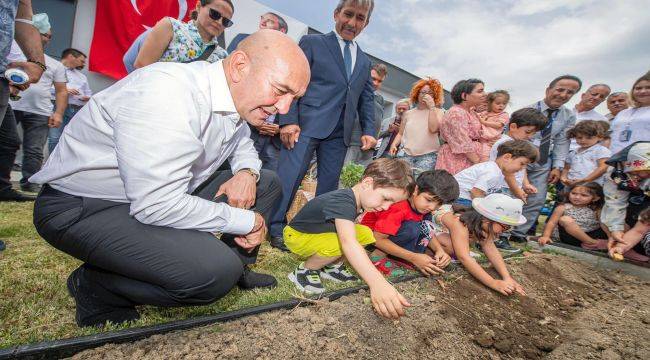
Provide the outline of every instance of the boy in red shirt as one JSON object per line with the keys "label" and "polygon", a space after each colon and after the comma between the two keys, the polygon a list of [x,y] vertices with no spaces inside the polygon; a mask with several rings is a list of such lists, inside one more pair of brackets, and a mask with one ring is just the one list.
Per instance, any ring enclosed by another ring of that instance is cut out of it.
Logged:
{"label": "boy in red shirt", "polygon": [[424,171],[416,180],[416,186],[409,199],[395,203],[388,210],[377,212],[369,212],[364,215],[361,224],[367,226],[371,229],[376,240],[373,257],[385,257],[375,262],[375,266],[384,272],[390,272],[386,255],[406,261],[412,264],[426,276],[442,273],[451,260],[435,237],[430,234],[428,223],[432,212],[444,204],[451,204],[459,197],[459,187],[457,182],[451,174],[444,170]]}

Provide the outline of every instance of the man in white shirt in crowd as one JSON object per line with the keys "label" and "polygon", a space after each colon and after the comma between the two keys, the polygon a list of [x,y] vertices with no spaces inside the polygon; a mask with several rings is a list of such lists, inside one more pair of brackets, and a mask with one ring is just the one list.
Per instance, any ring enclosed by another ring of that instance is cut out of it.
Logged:
{"label": "man in white shirt in crowd", "polygon": [[[589,87],[581,96],[581,100],[575,105],[574,110],[576,118],[576,123],[585,120],[607,121],[606,117],[595,110],[596,107],[606,100],[611,91],[610,87],[605,84],[596,84]],[[575,151],[580,147],[573,138],[570,145],[570,151]]]}
{"label": "man in white shirt in crowd", "polygon": [[[45,54],[45,63],[47,68],[38,83],[32,85],[26,90],[20,93],[18,101],[10,101],[17,124],[21,125],[23,132],[22,143],[23,151],[21,171],[22,175],[20,182],[21,190],[29,192],[38,192],[38,186],[28,182],[29,177],[35,174],[42,166],[44,146],[46,142],[49,128],[60,126],[67,103],[66,76],[64,66],[58,61]],[[47,14],[42,13],[34,15],[32,20],[40,35],[44,49],[50,41],[52,36],[51,28]],[[16,145],[13,149],[0,148],[0,153],[8,152],[6,157],[2,156],[2,161],[9,161],[13,154],[14,158],[20,142],[18,135],[15,131],[12,135]],[[25,58],[17,44],[11,48],[16,51],[19,58],[24,62]],[[55,99],[50,99],[52,86],[55,90]],[[52,100],[56,102],[57,109],[55,112]]]}
{"label": "man in white shirt in crowd", "polygon": [[595,109],[596,107],[606,100],[611,91],[610,87],[605,84],[596,84],[591,86],[581,95],[581,99],[575,106],[576,122],[579,122],[583,120],[608,120],[605,116],[599,113]]}
{"label": "man in white shirt in crowd", "polygon": [[[176,306],[208,304],[224,296],[235,284],[244,289],[276,286],[273,276],[251,272],[247,267],[256,261],[257,249],[268,233],[266,224],[281,193],[279,180],[273,171],[262,170],[247,124],[258,125],[274,114],[287,112],[292,101],[305,93],[310,77],[309,65],[303,53],[294,41],[279,31],[261,30],[243,40],[238,49],[222,61],[215,63],[157,63],[135,71],[109,88],[96,95],[79,111],[41,171],[29,180],[44,186],[35,203],[34,223],[38,233],[53,246],[85,262],[68,277],[68,288],[77,305],[76,323],[81,326],[101,325],[108,321],[118,323],[139,318],[135,305]],[[228,159],[231,169],[223,171],[217,170]]]}
{"label": "man in white shirt in crowd", "polygon": [[50,128],[48,136],[48,146],[49,154],[53,152],[64,129],[77,112],[86,104],[92,95],[86,75],[81,70],[85,67],[87,56],[79,50],[70,48],[63,51],[61,57],[61,63],[65,66],[67,79],[68,104],[65,110],[61,126]]}
{"label": "man in white shirt in crowd", "polygon": [[607,107],[610,112],[604,116],[611,122],[615,118],[618,113],[630,107],[629,95],[625,92],[614,92],[608,96],[607,101]]}

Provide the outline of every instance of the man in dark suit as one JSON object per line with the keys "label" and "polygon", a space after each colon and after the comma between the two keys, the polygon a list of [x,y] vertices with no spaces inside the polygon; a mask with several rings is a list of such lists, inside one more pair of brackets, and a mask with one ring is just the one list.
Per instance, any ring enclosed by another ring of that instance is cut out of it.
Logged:
{"label": "man in dark suit", "polygon": [[306,172],[314,151],[317,155],[318,171],[317,195],[337,189],[341,170],[353,129],[355,117],[358,113],[363,135],[361,136],[362,150],[372,149],[376,143],[374,123],[373,85],[370,75],[371,62],[354,40],[367,25],[374,6],[374,0],[340,0],[334,12],[335,31],[322,35],[305,35],[299,43],[311,66],[311,78],[309,86],[304,96],[293,103],[288,113],[280,118],[280,135],[283,145],[281,151],[278,172],[281,176],[283,196],[271,221],[271,246],[285,250],[282,232],[286,222],[286,212]]}

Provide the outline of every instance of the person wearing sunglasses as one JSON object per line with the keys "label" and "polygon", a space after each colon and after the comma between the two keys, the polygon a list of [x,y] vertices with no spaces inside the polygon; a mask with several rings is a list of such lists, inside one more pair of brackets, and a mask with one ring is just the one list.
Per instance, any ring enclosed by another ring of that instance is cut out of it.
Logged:
{"label": "person wearing sunglasses", "polygon": [[163,18],[145,35],[141,35],[134,43],[125,55],[125,66],[129,69],[127,55],[133,54],[133,49],[141,45],[132,67],[134,69],[140,68],[156,62],[190,62],[200,60],[215,62],[225,58],[228,52],[217,44],[217,38],[223,33],[225,29],[233,25],[232,18],[234,11],[234,6],[231,0],[200,0],[192,14],[192,20],[186,23],[170,17]]}

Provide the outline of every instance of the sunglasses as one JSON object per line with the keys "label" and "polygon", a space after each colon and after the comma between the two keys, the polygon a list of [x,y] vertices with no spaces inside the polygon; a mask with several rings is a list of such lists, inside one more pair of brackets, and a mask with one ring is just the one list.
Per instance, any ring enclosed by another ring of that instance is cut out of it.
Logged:
{"label": "sunglasses", "polygon": [[39,34],[42,36],[48,39],[51,39],[52,35],[50,34],[44,33],[46,34]]}
{"label": "sunglasses", "polygon": [[225,28],[227,28],[233,25],[233,24],[232,20],[225,17],[217,10],[210,8],[209,11],[209,16],[212,20],[217,21],[220,19],[222,24]]}

